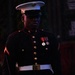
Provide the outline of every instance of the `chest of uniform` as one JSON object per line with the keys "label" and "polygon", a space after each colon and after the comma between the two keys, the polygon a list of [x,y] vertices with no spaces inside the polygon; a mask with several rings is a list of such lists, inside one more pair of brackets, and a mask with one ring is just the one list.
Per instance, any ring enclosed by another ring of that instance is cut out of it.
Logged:
{"label": "chest of uniform", "polygon": [[35,35],[29,35],[31,36],[26,36],[20,39],[19,44],[18,48],[19,46],[20,48],[18,49],[23,49],[21,48],[28,49],[38,49],[42,48],[43,49],[48,50],[49,47],[50,49],[50,42],[49,37],[45,36]]}
{"label": "chest of uniform", "polygon": [[[49,59],[51,47],[49,46],[51,46],[50,41],[48,36],[40,35],[27,35],[25,36],[20,39],[18,49],[17,47],[18,51],[17,49],[18,55],[21,56],[17,58],[20,60],[24,60],[22,59],[27,60],[24,62],[28,62],[26,63],[33,61],[31,62],[35,61],[36,62],[37,60],[38,63],[43,61],[44,62],[47,60],[49,60],[48,57]],[[28,61],[28,59],[29,59],[29,60]]]}
{"label": "chest of uniform", "polygon": [[18,52],[21,54],[27,54],[31,55],[34,54],[34,56],[37,52],[38,55],[42,54],[40,55],[48,54],[48,53],[50,50],[50,41],[48,36],[40,35],[26,35],[28,36],[24,36],[24,37],[20,39],[18,48]]}

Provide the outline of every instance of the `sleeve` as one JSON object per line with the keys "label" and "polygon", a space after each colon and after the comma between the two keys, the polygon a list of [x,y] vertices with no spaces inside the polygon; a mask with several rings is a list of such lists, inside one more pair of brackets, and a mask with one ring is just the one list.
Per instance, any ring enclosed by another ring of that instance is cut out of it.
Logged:
{"label": "sleeve", "polygon": [[4,53],[4,59],[2,69],[2,75],[16,75],[16,67],[15,64],[16,66],[16,62],[15,49],[15,45],[14,47],[15,43],[14,40],[12,38],[8,38],[8,39],[5,46]]}
{"label": "sleeve", "polygon": [[53,37],[52,38],[51,50],[52,48],[51,53],[51,57],[52,55],[51,60],[51,62],[54,73],[54,75],[62,75],[61,66],[61,65],[60,52],[59,53],[58,46],[58,41],[56,37],[55,36]]}

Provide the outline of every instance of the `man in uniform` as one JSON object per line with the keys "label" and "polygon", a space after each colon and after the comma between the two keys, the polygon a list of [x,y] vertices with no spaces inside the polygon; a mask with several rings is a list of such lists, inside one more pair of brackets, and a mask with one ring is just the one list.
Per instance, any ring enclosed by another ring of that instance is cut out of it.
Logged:
{"label": "man in uniform", "polygon": [[8,37],[5,47],[4,51],[5,55],[3,66],[3,75],[16,75],[16,67],[18,68],[18,72],[17,74],[20,75],[61,75],[61,68],[60,57],[58,49],[58,44],[57,40],[54,35],[48,32],[41,29],[39,29],[40,22],[41,16],[41,10],[40,12],[41,7],[45,4],[43,1],[31,1],[33,2],[29,2],[21,4],[17,6],[16,7],[17,10],[21,10],[22,16],[22,21],[24,24],[24,29],[17,31],[13,33]]}

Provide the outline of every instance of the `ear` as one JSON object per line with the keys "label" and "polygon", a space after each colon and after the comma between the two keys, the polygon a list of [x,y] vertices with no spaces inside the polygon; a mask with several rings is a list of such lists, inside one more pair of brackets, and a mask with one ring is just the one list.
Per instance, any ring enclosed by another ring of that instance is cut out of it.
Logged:
{"label": "ear", "polygon": [[22,22],[24,22],[24,14],[22,14],[21,19]]}

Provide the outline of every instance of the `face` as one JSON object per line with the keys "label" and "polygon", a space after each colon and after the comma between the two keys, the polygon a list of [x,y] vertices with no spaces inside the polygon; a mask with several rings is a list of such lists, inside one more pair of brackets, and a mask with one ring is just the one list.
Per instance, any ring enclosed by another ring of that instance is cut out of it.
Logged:
{"label": "face", "polygon": [[25,15],[24,13],[23,17],[24,15],[24,21],[23,19],[24,25],[24,27],[28,29],[37,29],[39,27],[40,21],[40,15],[34,15],[36,16],[32,15]]}

